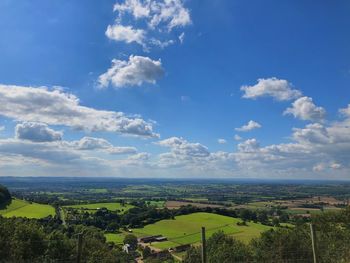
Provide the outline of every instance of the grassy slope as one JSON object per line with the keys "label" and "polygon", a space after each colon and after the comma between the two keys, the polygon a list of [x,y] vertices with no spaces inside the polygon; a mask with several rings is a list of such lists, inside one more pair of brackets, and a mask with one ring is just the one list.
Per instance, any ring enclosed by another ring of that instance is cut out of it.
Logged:
{"label": "grassy slope", "polygon": [[[133,230],[133,233],[139,237],[150,235],[162,234],[168,238],[168,242],[152,243],[152,246],[160,248],[167,248],[177,246],[181,244],[193,244],[200,241],[200,234],[201,226],[206,226],[206,234],[208,238],[214,233],[220,230],[224,231],[225,233],[233,236],[240,240],[247,242],[253,238],[259,236],[260,233],[271,228],[260,224],[248,223],[248,226],[237,226],[236,223],[242,221],[239,219],[208,213],[192,213],[194,214],[178,216],[173,220],[163,220],[154,224],[148,225],[143,228]],[[106,239],[110,241],[120,242],[123,238],[123,234],[109,234]]]}
{"label": "grassy slope", "polygon": [[29,202],[17,199],[13,199],[11,203],[6,209],[0,210],[0,214],[5,217],[17,217],[38,218],[43,218],[50,215],[54,215],[55,211],[53,207],[49,205],[46,205],[34,203],[29,203]]}
{"label": "grassy slope", "polygon": [[111,211],[115,211],[117,210],[124,211],[124,212],[128,210],[134,206],[127,204],[125,204],[125,206],[123,206],[119,203],[96,203],[92,204],[84,204],[65,206],[68,207],[79,209],[91,209],[95,210],[98,208],[102,208],[102,207],[106,208]]}

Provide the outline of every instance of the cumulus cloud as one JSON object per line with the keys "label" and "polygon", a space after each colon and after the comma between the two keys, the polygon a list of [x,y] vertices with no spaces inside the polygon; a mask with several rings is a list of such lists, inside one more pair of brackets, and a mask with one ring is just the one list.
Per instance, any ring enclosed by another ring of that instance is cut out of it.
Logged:
{"label": "cumulus cloud", "polygon": [[35,142],[47,142],[58,141],[62,140],[63,133],[60,131],[56,131],[50,128],[46,124],[42,123],[32,122],[25,122],[23,123],[17,124],[15,128],[15,135],[17,139],[28,140]]}
{"label": "cumulus cloud", "polygon": [[257,150],[260,146],[258,141],[254,138],[253,139],[249,139],[243,142],[238,144],[238,150],[241,152],[253,152]]}
{"label": "cumulus cloud", "polygon": [[343,108],[338,111],[346,117],[350,118],[350,104],[346,107],[348,108]]}
{"label": "cumulus cloud", "polygon": [[349,165],[350,161],[350,128],[349,123],[350,116],[344,115],[346,119],[328,125],[317,123],[308,124],[303,128],[294,128],[291,138],[294,142],[283,144],[275,144],[264,147],[259,147],[257,141],[250,140],[238,145],[238,152],[234,153],[234,158],[242,171],[247,169],[251,175],[257,171],[269,175],[273,174],[279,177],[296,175],[311,177],[313,172],[321,173],[322,171],[326,172],[332,170],[332,175],[344,177],[349,173],[350,167]]}
{"label": "cumulus cloud", "polygon": [[242,140],[242,137],[236,134],[234,136],[234,140],[238,141]]}
{"label": "cumulus cloud", "polygon": [[99,76],[99,82],[101,87],[106,87],[110,84],[117,88],[121,88],[131,86],[140,86],[144,83],[148,83],[155,84],[158,79],[164,75],[164,71],[160,60],[153,60],[148,57],[138,56],[130,56],[128,61],[112,59],[112,67],[105,73]]}
{"label": "cumulus cloud", "polygon": [[219,138],[218,141],[219,144],[226,144],[227,142],[225,139]]}
{"label": "cumulus cloud", "polygon": [[0,85],[0,115],[19,121],[26,122],[38,122],[50,125],[62,125],[77,129],[91,131],[99,131],[114,132],[122,134],[133,135],[147,137],[159,137],[159,135],[153,132],[153,126],[151,122],[147,122],[139,117],[127,117],[124,113],[120,112],[98,110],[89,107],[81,106],[79,99],[75,96],[57,89],[51,90],[46,87],[39,88],[8,85]]}
{"label": "cumulus cloud", "polygon": [[286,80],[273,77],[273,78],[262,79],[258,79],[258,83],[252,86],[242,86],[241,89],[244,93],[242,98],[252,99],[256,99],[260,97],[272,97],[277,100],[280,101],[295,99],[301,96],[303,94],[298,90],[294,89],[293,85]]}
{"label": "cumulus cloud", "polygon": [[117,11],[121,13],[127,12],[130,13],[137,19],[149,16],[151,11],[150,8],[150,1],[130,0],[125,0],[124,3],[116,3],[114,6],[114,11]]}
{"label": "cumulus cloud", "polygon": [[299,119],[304,120],[317,121],[321,121],[325,118],[326,112],[324,108],[316,106],[313,102],[312,98],[308,97],[301,97],[292,103],[292,107],[286,109],[283,114],[286,115],[290,114]]}
{"label": "cumulus cloud", "polygon": [[78,141],[73,142],[72,145],[78,150],[104,150],[111,154],[133,154],[137,152],[137,149],[134,147],[116,147],[106,140],[102,138],[86,137],[84,137]]}
{"label": "cumulus cloud", "polygon": [[243,127],[235,128],[236,131],[246,132],[247,131],[252,131],[250,130],[261,128],[262,126],[258,123],[252,120],[250,120],[247,124],[242,126]]}
{"label": "cumulus cloud", "polygon": [[145,38],[146,33],[144,30],[140,29],[135,29],[131,26],[125,26],[118,24],[114,24],[116,25],[109,25],[105,33],[108,38],[116,41],[120,41],[128,43],[130,43],[134,42],[139,44],[143,46],[145,45]]}
{"label": "cumulus cloud", "polygon": [[156,26],[166,27],[169,32],[176,27],[183,27],[191,24],[190,13],[188,9],[184,7],[182,0],[163,0],[159,1],[153,0],[127,0],[124,2],[115,4],[114,11],[118,11],[122,15],[125,13],[129,13],[137,20],[142,18],[146,20],[149,27],[154,29]]}
{"label": "cumulus cloud", "polygon": [[186,140],[182,138],[176,137],[172,137],[167,139],[157,142],[158,145],[170,148],[174,154],[193,157],[204,157],[209,155],[209,152],[207,147],[199,143],[191,143]]}
{"label": "cumulus cloud", "polygon": [[[169,39],[170,33],[174,28],[182,28],[192,23],[189,10],[185,8],[182,0],[124,0],[126,1],[116,3],[114,6],[114,11],[118,13],[118,17],[113,25],[108,25],[106,32],[106,36],[111,39],[128,43],[134,42],[140,44],[144,49],[147,52],[151,46],[164,48],[175,43],[175,39]],[[184,39],[184,32],[179,37],[180,43],[182,43]]]}

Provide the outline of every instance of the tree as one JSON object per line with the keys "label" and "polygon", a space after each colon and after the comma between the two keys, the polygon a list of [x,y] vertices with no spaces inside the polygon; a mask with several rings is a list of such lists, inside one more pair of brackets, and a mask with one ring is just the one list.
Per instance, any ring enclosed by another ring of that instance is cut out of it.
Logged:
{"label": "tree", "polygon": [[[250,262],[252,258],[251,250],[250,250],[249,246],[224,234],[222,231],[220,231],[215,233],[208,239],[207,244],[207,258],[209,263],[213,263],[218,262],[222,263],[241,262]],[[184,260],[185,263],[201,263],[201,253],[199,248],[192,247],[186,254]]]}
{"label": "tree", "polygon": [[0,208],[4,207],[10,203],[11,201],[11,195],[7,188],[1,185],[0,186]]}
{"label": "tree", "polygon": [[126,235],[123,241],[124,244],[129,244],[131,250],[136,250],[138,242],[137,237],[131,234],[127,234],[129,235]]}
{"label": "tree", "polygon": [[147,257],[151,256],[152,253],[150,248],[151,247],[147,246],[143,249],[142,254],[144,259],[149,258]]}

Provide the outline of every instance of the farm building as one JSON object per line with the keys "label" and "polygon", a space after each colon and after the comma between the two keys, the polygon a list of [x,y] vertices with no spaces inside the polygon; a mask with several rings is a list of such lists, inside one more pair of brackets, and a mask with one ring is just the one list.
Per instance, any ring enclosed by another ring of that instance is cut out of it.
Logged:
{"label": "farm building", "polygon": [[167,238],[161,235],[155,235],[151,236],[148,236],[139,238],[139,242],[145,243],[158,242],[162,242],[167,240]]}

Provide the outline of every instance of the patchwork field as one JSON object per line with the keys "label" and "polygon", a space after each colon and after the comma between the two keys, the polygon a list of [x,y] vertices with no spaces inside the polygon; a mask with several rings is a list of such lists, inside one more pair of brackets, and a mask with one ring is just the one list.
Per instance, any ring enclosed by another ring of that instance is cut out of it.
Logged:
{"label": "patchwork field", "polygon": [[[237,222],[241,222],[240,219],[208,213],[192,213],[194,214],[178,216],[173,220],[162,220],[154,224],[148,225],[143,228],[133,229],[133,234],[139,237],[151,235],[162,235],[168,238],[168,241],[162,242],[156,242],[152,243],[152,246],[162,249],[173,247],[184,244],[194,244],[199,242],[201,237],[200,236],[201,226],[206,227],[206,234],[208,238],[214,233],[220,230],[224,231],[225,233],[233,236],[236,238],[245,242],[249,242],[253,238],[259,236],[261,232],[268,230],[270,227],[255,223],[247,223],[247,226],[237,226]],[[123,241],[123,234],[106,234],[107,240],[119,243]]]}
{"label": "patchwork field", "polygon": [[135,207],[133,206],[128,204],[122,205],[121,203],[113,202],[111,203],[102,203],[84,204],[75,205],[65,206],[66,207],[77,209],[96,210],[100,208],[105,208],[111,211],[118,211],[125,212],[131,208]]}
{"label": "patchwork field", "polygon": [[53,216],[55,214],[55,210],[52,206],[35,203],[29,203],[29,202],[17,199],[13,199],[10,205],[8,206],[4,209],[0,210],[0,214],[4,217],[16,217],[37,218],[43,218],[48,216],[51,215]]}
{"label": "patchwork field", "polygon": [[165,204],[165,206],[169,209],[177,209],[183,206],[189,205],[202,208],[209,207],[215,208],[216,207],[224,207],[221,205],[211,204],[199,203],[195,202],[177,201],[167,201]]}

